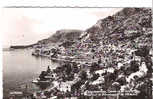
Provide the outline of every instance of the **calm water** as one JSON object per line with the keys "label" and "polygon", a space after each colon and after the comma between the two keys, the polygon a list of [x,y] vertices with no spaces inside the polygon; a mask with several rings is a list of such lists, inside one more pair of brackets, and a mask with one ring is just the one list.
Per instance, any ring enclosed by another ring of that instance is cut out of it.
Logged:
{"label": "calm water", "polygon": [[42,70],[46,70],[48,65],[50,65],[51,68],[54,68],[59,64],[51,62],[48,58],[37,58],[31,55],[31,51],[33,50],[29,50],[25,49],[27,50],[21,50],[7,51],[3,51],[3,80],[4,96],[10,91],[17,90],[20,84],[27,82],[31,82],[34,78],[38,77]]}

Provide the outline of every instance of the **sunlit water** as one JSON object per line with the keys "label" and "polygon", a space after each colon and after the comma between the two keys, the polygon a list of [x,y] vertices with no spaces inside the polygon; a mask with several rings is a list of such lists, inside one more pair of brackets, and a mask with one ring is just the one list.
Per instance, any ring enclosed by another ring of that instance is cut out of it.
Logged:
{"label": "sunlit water", "polygon": [[8,94],[11,91],[15,91],[19,89],[20,85],[21,85],[26,82],[30,83],[33,79],[38,77],[42,70],[46,70],[48,65],[50,65],[51,68],[55,68],[58,64],[53,62],[47,58],[40,58],[32,56],[31,53],[32,50],[28,49],[29,50],[25,49],[27,50],[19,50],[7,51],[3,51],[3,82],[4,96]]}

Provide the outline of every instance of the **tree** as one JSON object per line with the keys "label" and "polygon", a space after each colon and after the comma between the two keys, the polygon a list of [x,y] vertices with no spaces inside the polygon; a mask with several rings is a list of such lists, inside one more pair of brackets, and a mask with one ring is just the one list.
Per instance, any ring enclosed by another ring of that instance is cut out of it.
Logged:
{"label": "tree", "polygon": [[45,77],[47,75],[46,71],[42,71],[40,75],[39,76],[40,80],[46,80]]}
{"label": "tree", "polygon": [[48,73],[52,72],[51,71],[50,67],[48,65],[47,72]]}
{"label": "tree", "polygon": [[136,51],[135,50],[135,55],[138,56],[144,57],[148,55],[149,55],[149,48],[146,47],[148,46],[142,46],[144,47],[140,48]]}
{"label": "tree", "polygon": [[87,78],[87,73],[84,71],[82,71],[80,77],[82,80],[86,80]]}
{"label": "tree", "polygon": [[66,63],[65,68],[66,66],[65,71],[68,76],[71,72],[72,71],[71,64],[67,64]]}
{"label": "tree", "polygon": [[131,61],[130,66],[130,70],[134,72],[135,72],[139,70],[139,64],[135,61]]}

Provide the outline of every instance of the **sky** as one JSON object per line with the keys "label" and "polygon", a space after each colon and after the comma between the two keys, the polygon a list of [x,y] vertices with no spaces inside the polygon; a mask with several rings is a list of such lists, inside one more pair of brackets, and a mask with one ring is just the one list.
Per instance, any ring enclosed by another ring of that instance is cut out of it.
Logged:
{"label": "sky", "polygon": [[110,15],[112,15],[122,9],[120,8],[3,8],[1,9],[0,20],[0,32],[2,39],[2,46],[4,47],[12,45],[26,45],[35,43],[39,40],[46,38],[50,36],[58,30],[63,29],[74,29],[85,30],[93,25],[97,22],[97,20],[104,18]]}

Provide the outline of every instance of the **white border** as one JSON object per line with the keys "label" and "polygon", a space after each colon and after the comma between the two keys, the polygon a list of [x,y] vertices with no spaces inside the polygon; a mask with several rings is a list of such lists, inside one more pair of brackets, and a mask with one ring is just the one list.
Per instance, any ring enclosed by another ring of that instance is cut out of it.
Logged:
{"label": "white border", "polygon": [[[3,0],[3,1],[1,0],[0,3],[0,7],[17,6],[23,6],[40,7],[44,7],[45,9],[45,5],[47,7],[56,7],[54,6],[61,7],[59,6],[66,7],[152,7],[152,0]],[[0,33],[0,61],[1,59],[0,66],[0,73],[1,71],[0,80],[0,89],[1,89],[0,92],[0,99],[2,99],[3,95],[1,94],[3,93],[2,84],[2,79],[3,75],[2,70],[3,63],[2,54],[2,46],[1,41],[2,37],[1,34],[3,33]]]}
{"label": "white border", "polygon": [[84,7],[84,6],[89,7],[152,7],[152,0],[2,0],[4,1],[0,3],[3,7],[6,6],[66,6],[64,7],[68,6],[75,7],[75,6]]}

